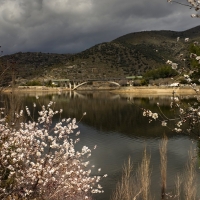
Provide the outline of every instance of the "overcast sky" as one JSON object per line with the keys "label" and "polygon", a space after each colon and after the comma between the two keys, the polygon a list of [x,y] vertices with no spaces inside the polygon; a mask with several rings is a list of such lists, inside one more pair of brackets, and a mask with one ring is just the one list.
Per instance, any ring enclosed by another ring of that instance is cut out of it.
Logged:
{"label": "overcast sky", "polygon": [[[34,52],[65,53],[74,53],[82,51],[94,45],[99,43],[111,41],[118,37],[132,32],[136,32],[146,30],[168,30],[181,31],[200,25],[200,18],[191,18],[189,15],[196,12],[184,6],[182,6],[172,3],[167,3],[167,0],[80,0],[0,0],[0,45],[5,54],[15,53],[20,51],[25,52],[29,51]],[[186,0],[178,0],[181,2],[186,2]]]}

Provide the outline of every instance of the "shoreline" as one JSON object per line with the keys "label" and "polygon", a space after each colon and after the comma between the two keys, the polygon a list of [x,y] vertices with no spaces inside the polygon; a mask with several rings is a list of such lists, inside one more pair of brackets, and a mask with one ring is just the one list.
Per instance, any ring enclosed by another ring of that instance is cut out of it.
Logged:
{"label": "shoreline", "polygon": [[[75,92],[82,91],[108,91],[115,94],[131,93],[137,96],[142,95],[154,95],[159,96],[166,95],[170,95],[174,92],[179,95],[196,95],[195,91],[189,86],[174,87],[164,86],[134,86],[117,88],[109,87],[88,87],[80,88],[76,90],[71,90],[68,88],[61,88],[39,87],[31,86],[33,87],[25,88],[15,88],[14,90],[21,93],[31,92],[48,93],[70,92],[77,91]],[[6,93],[12,92],[12,88],[7,88],[3,89],[3,92]],[[196,88],[200,89],[200,86]]]}
{"label": "shoreline", "polygon": [[[113,93],[117,94],[128,93],[132,93],[136,95],[157,95],[155,96],[164,95],[172,95],[175,91],[175,94],[182,95],[196,95],[195,90],[188,86],[184,87],[177,87],[159,86],[142,86],[140,87],[126,87],[118,89],[111,91]],[[199,89],[200,87],[196,87]]]}

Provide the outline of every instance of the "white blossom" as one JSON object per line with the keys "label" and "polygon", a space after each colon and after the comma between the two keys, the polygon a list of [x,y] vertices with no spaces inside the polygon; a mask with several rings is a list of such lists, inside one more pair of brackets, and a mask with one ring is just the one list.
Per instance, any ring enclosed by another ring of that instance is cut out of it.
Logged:
{"label": "white blossom", "polygon": [[176,63],[172,63],[171,66],[172,64],[172,69],[177,69],[178,64]]}
{"label": "white blossom", "polygon": [[173,61],[168,60],[167,60],[166,64],[170,64],[171,66],[172,62]]}
{"label": "white blossom", "polygon": [[196,59],[197,60],[199,61],[200,60],[200,56],[197,56]]}
{"label": "white blossom", "polygon": [[194,18],[196,17],[196,14],[191,14],[191,17]]}
{"label": "white blossom", "polygon": [[178,128],[179,127],[183,124],[182,123],[180,120],[177,124]]}
{"label": "white blossom", "polygon": [[166,121],[162,121],[162,126],[167,126],[167,122]]}
{"label": "white blossom", "polygon": [[152,118],[156,120],[158,118],[158,114],[157,113],[153,113],[152,116]]}
{"label": "white blossom", "polygon": [[189,40],[189,38],[185,38],[185,42],[188,42]]}
{"label": "white blossom", "polygon": [[[75,143],[80,139],[78,138],[75,140],[71,139],[70,134],[79,135],[81,132],[74,133],[74,131],[78,126],[75,119],[62,120],[53,127],[52,132],[51,130],[53,118],[56,113],[51,107],[55,102],[50,102],[47,107],[42,106],[42,110],[38,112],[39,115],[38,122],[21,122],[20,126],[18,130],[12,128],[5,124],[5,120],[0,120],[0,128],[1,132],[0,137],[0,141],[4,141],[1,147],[0,166],[1,170],[9,170],[8,181],[14,178],[15,180],[11,186],[10,184],[11,190],[7,190],[7,188],[0,188],[0,194],[7,196],[8,192],[12,191],[13,196],[17,195],[19,191],[23,199],[32,199],[31,195],[38,191],[38,198],[46,200],[55,199],[51,196],[55,194],[62,199],[70,195],[71,198],[76,199],[80,196],[80,191],[84,191],[83,196],[86,200],[90,192],[101,193],[103,192],[101,185],[97,184],[102,177],[98,176],[91,176],[91,171],[89,168],[89,161],[87,161],[87,157],[91,156],[91,151],[87,146],[83,146],[81,153],[75,150]],[[30,112],[27,106],[26,111],[30,117]],[[23,111],[20,111],[19,117],[23,116]],[[2,175],[0,172],[0,180],[3,180]],[[52,184],[56,187],[51,187]],[[5,196],[1,196],[2,199]],[[62,109],[60,111],[61,114]]]}

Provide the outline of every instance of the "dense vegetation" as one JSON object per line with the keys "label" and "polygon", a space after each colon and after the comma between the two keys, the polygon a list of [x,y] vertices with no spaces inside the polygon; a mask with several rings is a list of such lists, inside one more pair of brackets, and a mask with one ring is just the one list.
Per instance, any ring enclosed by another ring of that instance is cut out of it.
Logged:
{"label": "dense vegetation", "polygon": [[157,69],[150,70],[144,74],[145,79],[149,80],[150,79],[155,79],[153,80],[157,79],[162,78],[167,78],[176,76],[179,73],[173,69],[169,66],[163,66],[165,67],[161,67]]}
{"label": "dense vegetation", "polygon": [[198,80],[200,76],[200,62],[196,59],[192,59],[192,54],[195,54],[199,56],[200,54],[200,47],[197,45],[191,44],[193,45],[191,45],[189,50],[191,55],[190,58],[191,56],[190,62],[191,70],[193,70],[193,73],[191,77],[192,77],[193,81],[193,82],[198,83],[200,82]]}

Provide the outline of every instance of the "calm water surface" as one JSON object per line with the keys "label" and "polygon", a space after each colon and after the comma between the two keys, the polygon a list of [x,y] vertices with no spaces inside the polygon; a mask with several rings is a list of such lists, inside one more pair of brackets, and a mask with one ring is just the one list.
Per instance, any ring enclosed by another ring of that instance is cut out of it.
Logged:
{"label": "calm water surface", "polygon": [[[126,96],[116,95],[106,92],[78,92],[73,93],[69,93],[41,95],[39,99],[41,104],[47,105],[49,101],[55,101],[57,109],[64,108],[63,117],[74,117],[79,120],[84,112],[88,113],[86,114],[79,124],[79,128],[81,132],[77,149],[85,145],[92,149],[97,144],[97,149],[92,151],[92,155],[89,160],[91,165],[95,165],[96,169],[101,168],[100,175],[108,174],[108,177],[103,179],[101,182],[105,192],[94,196],[95,200],[109,200],[112,192],[121,176],[122,166],[130,156],[136,169],[142,158],[145,145],[148,151],[151,155],[151,164],[152,176],[151,192],[155,199],[160,199],[160,167],[159,144],[164,133],[168,136],[169,140],[168,144],[167,185],[167,191],[172,192],[175,187],[174,179],[177,173],[184,173],[184,169],[188,158],[188,152],[191,147],[196,148],[197,142],[184,135],[179,135],[161,126],[159,122],[155,122],[149,123],[147,118],[143,118],[141,108],[148,108],[156,112],[158,111],[156,103],[159,102],[163,110],[168,112],[169,108],[169,97],[147,97],[143,98],[135,97],[126,94]],[[28,94],[24,94],[24,105],[32,107],[32,103],[36,101],[34,95]],[[97,170],[93,170],[93,174],[96,175]],[[197,170],[199,180],[200,174]],[[200,192],[198,192],[198,196],[200,196]]]}

